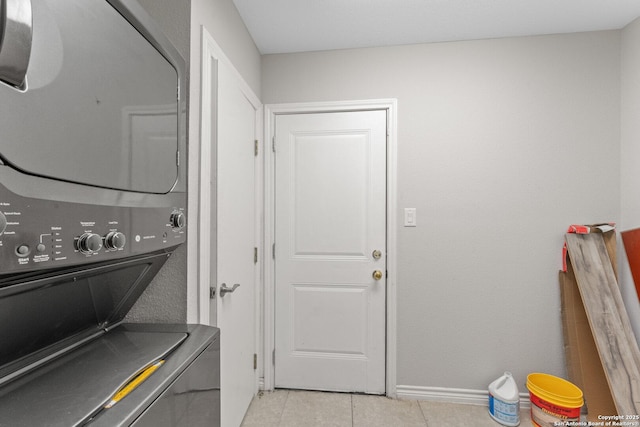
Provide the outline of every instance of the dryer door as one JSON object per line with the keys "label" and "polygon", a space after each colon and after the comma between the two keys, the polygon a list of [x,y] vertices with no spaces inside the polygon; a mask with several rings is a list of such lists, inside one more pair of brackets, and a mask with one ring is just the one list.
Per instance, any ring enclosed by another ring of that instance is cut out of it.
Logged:
{"label": "dryer door", "polygon": [[[19,36],[5,37],[0,48],[0,71],[13,67],[2,62],[14,60],[18,68],[26,69],[26,80],[18,85],[15,78],[0,78],[0,127],[2,131],[0,142],[0,156],[4,163],[29,174],[95,186],[150,193],[168,193],[178,178],[178,73],[169,61],[105,0],[6,0],[8,5],[24,6],[32,12],[32,34],[29,34],[29,17],[0,15],[0,30],[16,29],[33,38]],[[30,49],[12,48],[21,43],[30,43]]]}

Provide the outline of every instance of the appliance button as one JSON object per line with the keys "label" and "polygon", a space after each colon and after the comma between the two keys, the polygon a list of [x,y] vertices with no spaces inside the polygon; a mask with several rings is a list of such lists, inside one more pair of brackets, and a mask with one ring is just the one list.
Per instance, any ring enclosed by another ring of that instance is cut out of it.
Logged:
{"label": "appliance button", "polygon": [[21,244],[23,245],[18,246],[16,250],[17,255],[21,256],[22,257],[26,256],[29,254],[30,250],[29,246],[25,244]]}
{"label": "appliance button", "polygon": [[44,252],[46,250],[46,246],[43,244],[41,243],[36,246],[36,250],[39,252]]}
{"label": "appliance button", "polygon": [[93,233],[86,233],[79,237],[77,244],[77,247],[80,252],[87,254],[92,254],[98,252],[102,247],[102,238],[100,235]]}
{"label": "appliance button", "polygon": [[105,248],[110,249],[123,249],[126,244],[126,237],[123,233],[115,231],[117,232],[112,232],[108,233],[105,237],[104,244]]}
{"label": "appliance button", "polygon": [[175,229],[181,229],[185,227],[186,225],[186,215],[182,212],[178,211],[174,211],[171,215],[170,220],[171,227]]}

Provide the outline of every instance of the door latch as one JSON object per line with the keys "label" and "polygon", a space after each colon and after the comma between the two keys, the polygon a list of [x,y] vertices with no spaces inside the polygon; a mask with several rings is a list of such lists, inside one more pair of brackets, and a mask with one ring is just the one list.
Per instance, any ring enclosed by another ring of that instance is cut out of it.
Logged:
{"label": "door latch", "polygon": [[220,287],[220,289],[219,294],[221,298],[225,296],[227,293],[231,293],[235,291],[240,285],[241,284],[235,284],[230,288],[229,289],[225,283],[222,283]]}

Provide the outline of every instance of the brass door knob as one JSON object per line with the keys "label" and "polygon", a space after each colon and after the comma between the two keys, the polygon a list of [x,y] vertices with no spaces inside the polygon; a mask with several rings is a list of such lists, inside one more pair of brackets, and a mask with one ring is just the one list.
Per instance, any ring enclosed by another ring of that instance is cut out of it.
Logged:
{"label": "brass door knob", "polygon": [[380,280],[383,276],[383,275],[382,271],[378,270],[375,270],[372,275],[372,277],[376,280]]}

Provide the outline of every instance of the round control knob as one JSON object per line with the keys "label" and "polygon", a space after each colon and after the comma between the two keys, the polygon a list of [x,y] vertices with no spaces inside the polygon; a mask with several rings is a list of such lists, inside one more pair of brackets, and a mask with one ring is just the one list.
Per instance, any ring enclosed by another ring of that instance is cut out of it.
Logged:
{"label": "round control knob", "polygon": [[93,233],[86,233],[79,237],[78,242],[78,250],[83,253],[88,254],[92,254],[98,252],[102,247],[102,238],[100,235]]}
{"label": "round control knob", "polygon": [[126,243],[126,238],[124,234],[116,231],[117,232],[110,232],[105,236],[104,245],[106,249],[123,249]]}
{"label": "round control knob", "polygon": [[5,215],[1,212],[0,213],[0,235],[2,235],[6,229],[7,225],[7,220]]}
{"label": "round control knob", "polygon": [[185,227],[186,225],[186,215],[182,212],[176,211],[171,214],[170,221],[171,227],[175,229],[181,229]]}

